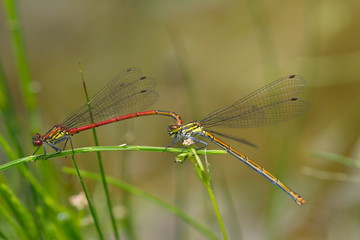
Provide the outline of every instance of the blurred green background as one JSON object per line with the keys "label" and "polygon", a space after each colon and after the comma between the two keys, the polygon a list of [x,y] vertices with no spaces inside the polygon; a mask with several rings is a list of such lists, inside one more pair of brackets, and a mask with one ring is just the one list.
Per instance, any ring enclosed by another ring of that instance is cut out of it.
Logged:
{"label": "blurred green background", "polygon": [[[17,25],[7,19],[3,4],[0,8],[0,58],[3,74],[9,86],[14,113],[18,120],[18,138],[25,157],[34,151],[30,136],[35,132],[45,133],[51,126],[62,121],[70,112],[85,102],[79,70],[80,63],[91,96],[120,72],[133,65],[157,80],[160,100],[151,108],[178,112],[185,122],[200,119],[214,110],[230,104],[267,83],[290,74],[301,74],[309,83],[302,95],[311,105],[310,111],[299,118],[276,126],[256,129],[215,129],[222,132],[245,138],[257,145],[257,149],[225,139],[235,148],[263,166],[305,198],[308,204],[300,208],[285,194],[230,155],[208,156],[212,171],[214,188],[230,239],[357,239],[360,233],[360,211],[359,170],[315,156],[313,151],[324,151],[348,157],[357,162],[360,158],[360,79],[360,1],[342,1],[182,1],[19,1],[18,10],[32,84],[27,87],[35,96],[34,111],[30,111],[21,94],[19,74],[10,33]],[[138,152],[103,152],[106,174],[127,181],[156,196],[178,206],[216,232],[218,227],[205,191],[195,176],[191,164],[174,164],[175,154]],[[138,239],[203,239],[199,234],[171,214],[144,200],[134,197],[132,201],[133,225]],[[166,131],[171,119],[155,116],[129,120],[97,129],[100,145],[116,145],[124,143],[137,145],[168,146],[171,140]],[[27,166],[38,173],[39,179],[46,179],[43,183],[61,204],[70,207],[69,197],[81,191],[78,179],[62,173],[62,166],[73,166],[70,158],[59,158],[31,163]],[[103,225],[109,224],[100,182],[86,180]],[[98,172],[96,154],[76,155],[81,169]],[[16,168],[2,172],[20,198],[24,183],[16,173]],[[90,131],[73,136],[74,147],[90,146],[94,143]],[[120,208],[124,215],[122,191],[110,188],[113,205]],[[84,236],[93,231],[91,226],[81,230]],[[1,164],[10,161],[1,150]],[[6,129],[2,121],[1,132],[6,135]],[[217,149],[216,145],[210,144],[208,149]]]}

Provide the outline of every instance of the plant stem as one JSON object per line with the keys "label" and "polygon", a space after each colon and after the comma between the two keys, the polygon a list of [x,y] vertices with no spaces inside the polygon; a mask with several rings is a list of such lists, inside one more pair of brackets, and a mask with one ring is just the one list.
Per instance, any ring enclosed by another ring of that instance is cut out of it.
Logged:
{"label": "plant stem", "polygon": [[[215,214],[217,218],[223,237],[224,240],[228,239],[224,224],[217,204],[214,194],[211,181],[211,176],[210,171],[208,167],[205,169],[203,164],[202,163],[200,158],[197,153],[197,152],[194,147],[190,148],[192,155],[193,156],[189,156],[190,161],[191,161],[194,166],[198,176],[201,181],[206,188],[209,196],[211,200]],[[196,158],[196,162],[194,161],[192,157]]]}
{"label": "plant stem", "polygon": [[95,209],[91,202],[90,198],[87,191],[82,177],[79,169],[76,162],[75,158],[75,154],[73,154],[72,157],[73,163],[75,167],[79,181],[81,185],[87,200],[91,214],[93,218],[95,226],[97,230],[99,237],[99,239],[104,239],[97,216]]}
{"label": "plant stem", "polygon": [[[39,160],[44,160],[56,157],[71,155],[75,153],[99,152],[102,151],[140,151],[161,152],[180,153],[180,155],[186,154],[190,151],[182,148],[157,147],[149,146],[135,146],[122,145],[118,146],[109,146],[87,147],[79,148],[71,150],[67,150],[54,154],[39,156],[35,156],[33,155],[18,159],[12,161],[4,164],[0,165],[0,171],[14,166],[28,162]],[[224,154],[228,153],[224,150],[209,150],[205,151],[201,150],[197,150],[197,154]]]}
{"label": "plant stem", "polygon": [[[110,198],[109,190],[107,185],[105,172],[102,159],[100,152],[97,152],[97,158],[100,172],[104,191],[108,210],[114,234],[115,240],[119,240],[119,235],[114,215],[112,209],[112,204]],[[83,83],[84,90],[87,102],[88,108],[89,113],[91,118],[91,123],[94,123],[93,116],[91,110],[90,102],[89,97],[87,90],[83,73],[82,69],[80,67],[80,72]],[[94,127],[92,130],[95,145],[99,147],[99,142],[97,136],[96,130]]]}

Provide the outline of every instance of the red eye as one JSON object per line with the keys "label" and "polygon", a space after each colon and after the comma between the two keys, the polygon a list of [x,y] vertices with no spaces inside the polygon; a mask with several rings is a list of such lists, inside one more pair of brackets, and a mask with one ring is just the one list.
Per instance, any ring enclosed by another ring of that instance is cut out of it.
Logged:
{"label": "red eye", "polygon": [[41,140],[41,135],[39,133],[35,133],[33,137],[32,142],[34,146],[42,146],[43,142],[43,140]]}
{"label": "red eye", "polygon": [[33,140],[33,145],[36,146],[42,146],[43,142],[42,140],[38,139],[37,140]]}

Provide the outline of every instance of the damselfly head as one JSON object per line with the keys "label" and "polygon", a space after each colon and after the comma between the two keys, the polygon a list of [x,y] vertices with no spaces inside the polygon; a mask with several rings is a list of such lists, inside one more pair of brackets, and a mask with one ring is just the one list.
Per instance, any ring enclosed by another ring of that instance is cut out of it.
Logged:
{"label": "damselfly head", "polygon": [[168,128],[168,133],[169,135],[173,135],[177,133],[179,131],[180,127],[181,126],[175,125],[169,125]]}
{"label": "damselfly head", "polygon": [[32,142],[34,146],[38,146],[39,147],[43,145],[43,140],[41,139],[41,135],[39,133],[35,133],[32,139]]}

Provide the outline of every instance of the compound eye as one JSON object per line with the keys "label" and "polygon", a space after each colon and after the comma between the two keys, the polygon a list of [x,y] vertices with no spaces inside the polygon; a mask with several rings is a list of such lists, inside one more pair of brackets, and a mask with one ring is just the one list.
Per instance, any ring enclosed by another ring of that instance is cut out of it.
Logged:
{"label": "compound eye", "polygon": [[169,126],[168,127],[168,133],[169,135],[173,135],[176,134],[177,130],[178,132],[179,126],[175,125],[171,125]]}
{"label": "compound eye", "polygon": [[38,146],[38,147],[42,146],[43,142],[42,140],[38,139],[37,140],[33,140],[33,144],[34,146]]}
{"label": "compound eye", "polygon": [[168,125],[168,130],[169,130],[173,131],[178,129],[180,127],[176,125],[170,125],[169,127]]}
{"label": "compound eye", "polygon": [[41,135],[39,133],[35,133],[33,137],[32,142],[34,146],[42,146],[43,142],[41,139]]}

